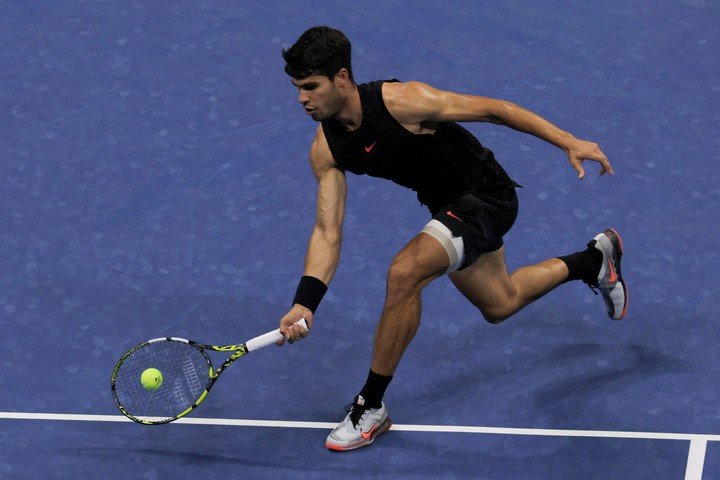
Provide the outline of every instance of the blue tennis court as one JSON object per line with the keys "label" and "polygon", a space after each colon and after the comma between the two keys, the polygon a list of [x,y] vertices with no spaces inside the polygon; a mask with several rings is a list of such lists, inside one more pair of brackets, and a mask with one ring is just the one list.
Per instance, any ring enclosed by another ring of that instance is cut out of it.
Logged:
{"label": "blue tennis court", "polygon": [[[0,2],[0,365],[0,479],[76,478],[155,479],[240,475],[245,478],[640,479],[720,479],[720,340],[717,236],[720,232],[720,33],[720,4],[712,0],[611,1],[400,2],[160,1]],[[609,321],[601,301],[583,283],[564,285],[501,325],[489,325],[445,277],[425,289],[422,324],[385,397],[395,427],[369,448],[341,455],[325,450],[324,440],[366,378],[390,258],[430,220],[413,193],[381,180],[350,175],[341,264],[306,341],[279,349],[269,347],[240,360],[225,373],[203,405],[186,420],[154,428],[131,423],[116,410],[109,386],[113,365],[128,348],[145,339],[171,335],[212,343],[236,343],[275,328],[293,298],[314,219],[316,186],[307,159],[316,124],[303,113],[280,54],[307,28],[324,23],[344,31],[352,42],[357,82],[386,78],[425,81],[439,88],[512,100],[580,136],[600,143],[617,175],[598,177],[594,169],[579,183],[563,152],[528,135],[490,124],[465,124],[521,185],[519,219],[505,239],[510,269],[580,249],[598,232],[611,225],[623,234],[626,250],[623,271],[631,290],[630,312],[623,322]]]}

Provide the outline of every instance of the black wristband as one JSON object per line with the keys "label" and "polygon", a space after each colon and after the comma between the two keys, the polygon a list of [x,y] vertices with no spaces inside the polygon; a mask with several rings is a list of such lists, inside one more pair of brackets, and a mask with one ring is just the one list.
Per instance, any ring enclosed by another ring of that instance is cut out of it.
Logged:
{"label": "black wristband", "polygon": [[321,280],[311,276],[304,276],[300,279],[293,302],[304,306],[314,313],[322,299],[328,288]]}

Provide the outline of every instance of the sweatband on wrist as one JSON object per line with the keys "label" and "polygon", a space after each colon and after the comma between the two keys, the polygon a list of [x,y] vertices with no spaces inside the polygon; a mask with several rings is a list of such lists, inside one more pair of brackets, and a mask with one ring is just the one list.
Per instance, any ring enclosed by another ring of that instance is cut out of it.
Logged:
{"label": "sweatband on wrist", "polygon": [[328,288],[321,280],[311,276],[304,276],[300,279],[293,302],[302,305],[310,310],[314,313],[322,299]]}

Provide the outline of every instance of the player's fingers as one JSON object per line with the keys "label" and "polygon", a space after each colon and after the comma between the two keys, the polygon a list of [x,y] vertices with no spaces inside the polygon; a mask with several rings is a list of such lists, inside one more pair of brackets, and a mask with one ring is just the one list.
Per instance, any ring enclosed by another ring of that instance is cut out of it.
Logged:
{"label": "player's fingers", "polygon": [[585,175],[585,172],[582,166],[582,161],[576,157],[574,156],[569,156],[569,161],[571,165],[576,171],[579,179],[583,179]]}
{"label": "player's fingers", "polygon": [[578,177],[581,181],[585,176],[585,171],[579,161],[578,163],[573,165],[578,175]]}
{"label": "player's fingers", "polygon": [[300,336],[297,325],[292,325],[292,326],[288,328],[288,342],[291,344],[295,343],[295,342],[300,340]]}
{"label": "player's fingers", "polygon": [[294,341],[298,341],[308,336],[308,331],[301,326],[296,324],[292,326],[293,339]]}
{"label": "player's fingers", "polygon": [[609,161],[606,157],[602,156],[604,157],[600,160],[602,166],[601,175],[605,173],[607,173],[611,175],[614,175],[614,170],[611,165]]}
{"label": "player's fingers", "polygon": [[292,344],[304,338],[309,334],[309,330],[302,325],[298,323],[288,323],[291,321],[283,319],[284,326],[282,326],[279,330],[283,337],[283,338],[277,341],[275,345],[281,346],[286,343]]}
{"label": "player's fingers", "polygon": [[279,331],[281,332],[282,338],[277,341],[275,345],[282,346],[286,343],[285,342],[290,340],[291,339],[291,335],[288,327],[281,327]]}
{"label": "player's fingers", "polygon": [[306,338],[309,334],[309,329],[304,328],[302,325],[297,325],[298,330],[301,338]]}

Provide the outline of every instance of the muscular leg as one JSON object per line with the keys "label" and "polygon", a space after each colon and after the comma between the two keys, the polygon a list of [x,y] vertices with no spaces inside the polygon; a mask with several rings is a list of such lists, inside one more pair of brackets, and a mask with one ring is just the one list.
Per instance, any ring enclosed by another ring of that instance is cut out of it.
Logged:
{"label": "muscular leg", "polygon": [[550,259],[535,265],[523,267],[508,275],[504,257],[504,246],[498,250],[481,255],[472,265],[463,270],[452,272],[449,276],[459,291],[480,309],[486,319],[492,323],[499,323],[562,283],[568,278],[568,268],[564,262],[556,258]]}
{"label": "muscular leg", "polygon": [[421,290],[434,279],[443,274],[449,266],[448,255],[440,243],[428,235],[421,232],[407,244],[394,258],[388,273],[386,298],[382,315],[376,331],[371,370],[378,374],[388,376],[393,374],[406,348],[416,333],[419,326],[421,313]]}

